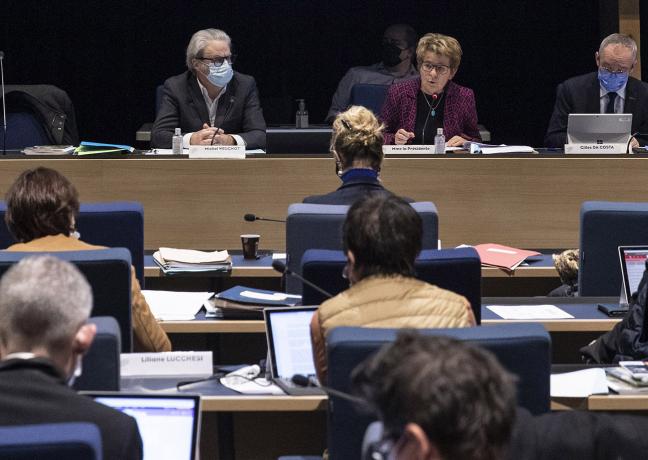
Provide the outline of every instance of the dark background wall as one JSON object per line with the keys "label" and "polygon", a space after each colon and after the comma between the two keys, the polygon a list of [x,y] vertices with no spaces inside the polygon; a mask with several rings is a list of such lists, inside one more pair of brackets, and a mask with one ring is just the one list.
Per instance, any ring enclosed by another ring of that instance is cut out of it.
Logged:
{"label": "dark background wall", "polygon": [[135,130],[144,122],[153,121],[154,88],[168,77],[184,71],[184,50],[192,33],[201,28],[218,27],[230,33],[239,57],[234,68],[256,77],[268,123],[292,122],[295,98],[306,98],[312,123],[322,122],[339,79],[350,66],[370,64],[378,60],[378,43],[387,24],[408,21],[420,34],[436,31],[457,37],[465,52],[456,81],[475,90],[480,121],[490,129],[496,142],[540,144],[552,109],[556,84],[571,76],[594,70],[594,53],[603,34],[613,31],[614,21],[600,19],[613,0],[482,1],[460,0],[397,1],[301,0],[232,1],[183,0],[131,1],[65,1],[6,0],[2,1],[0,47],[5,53],[6,83],[51,83],[66,90],[75,104],[81,139],[133,143]]}

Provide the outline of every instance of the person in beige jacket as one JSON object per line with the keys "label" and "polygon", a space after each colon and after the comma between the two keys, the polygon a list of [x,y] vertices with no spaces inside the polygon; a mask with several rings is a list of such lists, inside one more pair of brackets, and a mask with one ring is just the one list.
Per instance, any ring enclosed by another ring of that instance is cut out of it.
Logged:
{"label": "person in beige jacket", "polygon": [[[5,218],[8,229],[19,242],[9,247],[6,251],[44,252],[75,251],[105,249],[105,247],[92,245],[79,240],[75,228],[75,217],[79,211],[78,191],[68,179],[53,169],[38,167],[23,172],[11,186],[5,198],[7,207]],[[171,344],[169,338],[154,317],[142,293],[133,268],[131,265],[131,286],[133,335],[134,343],[133,349],[137,352],[148,352],[171,351]]]}
{"label": "person in beige jacket", "polygon": [[345,272],[351,285],[349,289],[324,302],[315,313],[311,322],[311,331],[314,359],[318,377],[322,383],[326,383],[326,336],[333,328],[341,326],[353,326],[387,328],[445,328],[474,326],[476,322],[469,302],[462,296],[414,278],[414,263],[422,244],[422,223],[419,215],[406,201],[392,194],[371,194],[357,201],[349,210],[343,229],[343,244],[348,260]]}

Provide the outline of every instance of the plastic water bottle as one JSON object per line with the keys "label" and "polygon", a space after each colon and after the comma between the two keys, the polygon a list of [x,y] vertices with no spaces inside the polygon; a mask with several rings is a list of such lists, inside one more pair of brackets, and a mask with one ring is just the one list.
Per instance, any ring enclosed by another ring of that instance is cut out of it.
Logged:
{"label": "plastic water bottle", "polygon": [[175,132],[172,138],[172,153],[175,155],[181,155],[183,152],[183,138],[181,132],[181,128],[175,128]]}
{"label": "plastic water bottle", "polygon": [[304,99],[297,99],[298,105],[298,109],[296,113],[296,128],[308,128],[309,122],[308,110],[306,110],[305,101]]}
{"label": "plastic water bottle", "polygon": [[434,147],[435,145],[434,153],[437,154],[444,154],[445,152],[445,137],[443,132],[443,128],[438,128],[437,133],[434,139]]}

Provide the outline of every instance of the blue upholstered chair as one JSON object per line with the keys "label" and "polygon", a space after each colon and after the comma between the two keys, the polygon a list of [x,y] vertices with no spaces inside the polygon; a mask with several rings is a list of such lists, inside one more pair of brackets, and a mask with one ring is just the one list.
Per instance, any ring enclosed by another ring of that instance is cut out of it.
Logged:
{"label": "blue upholstered chair", "polygon": [[22,149],[29,146],[40,145],[49,145],[51,142],[41,122],[34,113],[26,111],[24,112],[7,112],[7,130],[6,149]]}
{"label": "blue upholstered chair", "polygon": [[367,108],[377,115],[380,114],[390,85],[368,84],[361,83],[363,84],[355,84],[351,90],[351,105],[359,105]]}
{"label": "blue upholstered chair", "polygon": [[[539,324],[522,324],[518,323],[458,329],[430,329],[420,331],[428,335],[440,335],[452,337],[479,345],[493,352],[503,366],[518,377],[518,404],[536,414],[549,411],[549,386],[551,355],[549,333]],[[350,375],[352,370],[385,343],[392,342],[399,330],[393,329],[350,328],[337,328],[332,330],[327,338],[328,370],[328,385],[335,389],[350,393]],[[363,435],[368,424],[373,421],[370,416],[358,414],[350,404],[337,398],[332,398],[329,403],[328,420],[328,446],[331,459],[359,458]]]}
{"label": "blue upholstered chair", "polygon": [[120,367],[121,335],[118,322],[112,317],[91,317],[88,322],[95,324],[97,328],[97,332],[90,348],[83,358],[82,363],[82,375],[75,380],[74,387],[77,391],[120,391]]}
{"label": "blue upholstered chair", "polygon": [[[54,252],[49,254],[75,264],[85,276],[92,288],[94,297],[92,316],[113,316],[119,325],[121,337],[121,350],[126,353],[132,350],[131,290],[131,260],[129,251],[124,248],[110,248],[102,250]],[[12,266],[25,257],[43,254],[34,252],[12,252],[0,251],[0,277]]]}
{"label": "blue upholstered chair", "polygon": [[[327,205],[298,203],[289,205],[286,227],[287,268],[299,273],[303,253],[309,249],[319,249],[342,250],[342,228],[349,206],[339,205]],[[422,218],[423,227],[422,249],[436,249],[438,245],[438,215],[435,205],[430,202],[419,202],[411,204]],[[286,281],[286,291],[292,293],[301,293],[301,282],[289,276]]]}
{"label": "blue upholstered chair", "polygon": [[[481,264],[479,256],[473,248],[461,248],[457,249],[429,250],[422,251],[416,261],[416,277],[422,280],[465,296],[471,304],[476,318],[479,324],[481,313]],[[342,277],[342,271],[346,263],[346,255],[341,251],[310,249],[303,254],[301,272],[304,277],[334,295],[348,288],[348,281]],[[304,305],[320,305],[326,298],[320,293],[305,285],[302,292]]]}
{"label": "blue upholstered chair", "polygon": [[91,423],[81,422],[73,423],[58,423],[25,425],[9,427],[0,427],[0,460],[29,460],[52,459],[81,460],[102,460],[102,443],[101,434],[97,426]]}
{"label": "blue upholstered chair", "polygon": [[[141,286],[144,287],[144,212],[141,203],[135,202],[104,202],[102,203],[82,203],[77,221],[77,228],[81,236],[82,240],[90,244],[111,247],[125,247],[131,252],[131,259]],[[0,248],[6,248],[16,242],[9,232],[4,222],[4,217],[6,210],[6,205],[5,201],[0,201]]]}
{"label": "blue upholstered chair", "polygon": [[627,245],[648,245],[648,203],[588,201],[582,204],[580,212],[580,252],[579,275],[579,296],[616,296],[620,294],[622,284],[618,251],[618,246]]}

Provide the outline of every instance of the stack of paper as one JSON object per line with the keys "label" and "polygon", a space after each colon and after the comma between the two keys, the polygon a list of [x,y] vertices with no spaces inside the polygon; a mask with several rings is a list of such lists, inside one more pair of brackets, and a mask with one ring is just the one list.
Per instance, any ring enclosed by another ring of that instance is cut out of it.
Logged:
{"label": "stack of paper", "polygon": [[74,153],[75,147],[70,145],[43,145],[45,146],[39,146],[27,147],[22,150],[25,155],[45,155],[49,156],[54,155],[62,155]]}
{"label": "stack of paper", "polygon": [[516,145],[507,145],[503,144],[497,145],[486,144],[474,142],[466,142],[463,146],[464,149],[469,151],[472,154],[496,154],[519,153],[539,153],[530,146]]}
{"label": "stack of paper", "polygon": [[539,252],[524,250],[497,244],[483,244],[474,246],[480,257],[482,266],[501,268],[508,271],[513,271],[528,257],[541,255]]}
{"label": "stack of paper", "polygon": [[637,369],[632,366],[627,367],[621,367],[607,368],[605,369],[608,379],[608,386],[616,392],[620,394],[645,393],[648,393],[648,374],[642,372],[642,369]]}
{"label": "stack of paper", "polygon": [[87,155],[107,153],[130,153],[134,152],[135,148],[127,145],[92,142],[84,141],[74,150],[75,154],[80,156]]}
{"label": "stack of paper", "polygon": [[154,260],[160,267],[165,274],[170,274],[200,272],[224,272],[231,271],[231,259],[227,250],[209,252],[193,250],[169,248],[162,247],[152,255]]}
{"label": "stack of paper", "polygon": [[184,292],[170,291],[148,290],[141,290],[155,318],[165,321],[178,320],[193,320],[196,314],[200,311],[207,300],[212,297],[213,293],[209,292]]}
{"label": "stack of paper", "polygon": [[550,391],[551,397],[583,398],[595,394],[609,394],[605,371],[603,368],[592,368],[578,371],[559,374],[552,374],[550,380]]}

